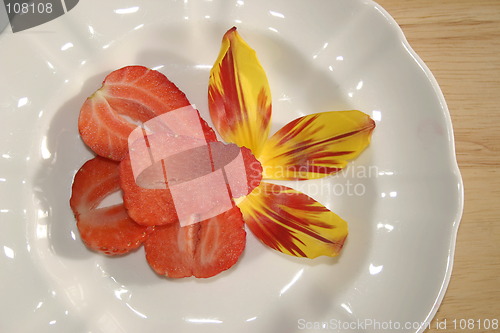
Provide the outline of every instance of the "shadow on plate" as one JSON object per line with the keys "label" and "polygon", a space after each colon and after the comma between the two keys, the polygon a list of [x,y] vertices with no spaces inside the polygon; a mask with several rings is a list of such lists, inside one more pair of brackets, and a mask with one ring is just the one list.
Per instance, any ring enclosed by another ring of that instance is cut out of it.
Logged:
{"label": "shadow on plate", "polygon": [[64,103],[62,107],[54,113],[48,132],[43,138],[46,142],[46,155],[35,177],[35,193],[43,210],[49,212],[48,221],[48,235],[52,250],[55,254],[65,257],[76,259],[82,259],[92,255],[83,246],[79,237],[74,217],[69,206],[69,200],[71,193],[71,186],[74,175],[81,165],[88,159],[92,157],[92,153],[83,143],[78,135],[77,123],[79,111],[87,96],[99,86],[105,74],[101,73],[86,80],[80,92]]}

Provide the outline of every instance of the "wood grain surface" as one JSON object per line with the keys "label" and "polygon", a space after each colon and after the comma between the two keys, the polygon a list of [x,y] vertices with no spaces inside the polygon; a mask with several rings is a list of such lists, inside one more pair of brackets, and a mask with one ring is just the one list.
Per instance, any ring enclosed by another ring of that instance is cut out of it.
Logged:
{"label": "wood grain surface", "polygon": [[[450,112],[454,129],[457,157],[465,187],[465,205],[463,217],[459,228],[451,280],[443,301],[428,332],[500,332],[500,328],[486,330],[482,325],[493,319],[500,319],[500,129],[500,0],[378,0],[377,2],[393,16],[404,32],[410,44],[434,74],[445,96]],[[473,319],[474,323],[461,328],[459,324],[464,320]]]}

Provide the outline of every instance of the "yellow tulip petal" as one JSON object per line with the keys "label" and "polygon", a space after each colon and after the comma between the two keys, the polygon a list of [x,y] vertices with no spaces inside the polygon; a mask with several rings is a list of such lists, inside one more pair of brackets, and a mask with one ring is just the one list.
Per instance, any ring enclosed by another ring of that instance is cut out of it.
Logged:
{"label": "yellow tulip petal", "polygon": [[260,155],[256,155],[263,167],[263,179],[289,180],[299,180],[320,178],[339,171],[347,165],[348,161],[355,158],[368,146],[375,123],[369,116],[359,111],[353,110],[351,111],[336,111],[313,114],[296,119],[286,125],[273,135],[265,144]]}
{"label": "yellow tulip petal", "polygon": [[244,220],[254,235],[271,248],[290,255],[301,257],[313,258],[324,255],[333,257],[338,255],[347,236],[348,230],[347,223],[338,216],[310,197],[289,187],[263,182],[256,188],[242,201],[237,204],[242,211]]}
{"label": "yellow tulip petal", "polygon": [[271,112],[271,93],[265,72],[258,60],[255,51],[243,40],[234,27],[227,31],[223,38],[220,52],[210,74],[208,97],[210,114],[216,129],[224,140],[251,149],[254,155],[259,154],[265,141],[268,137]]}

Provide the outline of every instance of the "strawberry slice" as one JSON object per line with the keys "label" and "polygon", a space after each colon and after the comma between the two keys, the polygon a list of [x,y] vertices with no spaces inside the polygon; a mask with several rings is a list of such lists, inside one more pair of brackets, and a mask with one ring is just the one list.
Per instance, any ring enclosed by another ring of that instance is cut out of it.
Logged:
{"label": "strawberry slice", "polygon": [[[164,188],[146,188],[138,185],[137,180],[134,176],[132,163],[129,155],[124,160],[120,162],[120,182],[123,193],[124,203],[131,218],[139,224],[147,226],[160,225],[166,225],[179,221],[178,209],[182,207],[175,206],[171,191],[167,184],[163,184]],[[262,177],[262,166],[253,155],[249,149],[242,147],[241,152],[246,174],[246,191],[243,195],[250,193],[253,189],[259,185]],[[193,200],[203,194],[197,195],[203,189],[200,189],[201,184],[192,183],[190,198]],[[195,165],[185,165],[186,172],[185,177],[189,176],[190,169],[198,167]],[[196,209],[194,203],[192,209]]]}
{"label": "strawberry slice", "polygon": [[255,157],[252,153],[251,150],[245,147],[241,147],[242,155],[245,166],[246,176],[247,174],[248,194],[261,183],[263,169],[261,164]]}
{"label": "strawberry slice", "polygon": [[146,226],[163,225],[172,223],[178,221],[176,211],[173,203],[171,194],[168,189],[150,189],[141,187],[137,184],[133,173],[131,161],[128,155],[120,164],[119,170],[120,178],[120,183],[123,193],[124,204],[130,217],[139,224]]}
{"label": "strawberry slice", "polygon": [[[128,66],[109,73],[103,82],[102,87],[92,94],[84,103],[80,111],[78,126],[81,138],[96,154],[114,160],[120,161],[125,157],[128,151],[127,140],[129,135],[136,126],[162,114],[190,105],[190,103],[183,92],[162,73],[142,66]],[[206,131],[211,131],[215,139],[215,135],[205,122]]]}
{"label": "strawberry slice", "polygon": [[95,157],[84,164],[75,175],[70,202],[71,208],[77,221],[77,226],[84,244],[91,249],[109,255],[116,255],[123,254],[140,246],[153,229],[138,225],[128,215],[122,203],[106,207],[99,207],[100,203],[108,196],[120,190],[119,181],[118,163],[101,157]]}
{"label": "strawberry slice", "polygon": [[237,206],[213,218],[208,219],[201,222],[183,227],[176,223],[157,228],[145,242],[146,259],[154,271],[158,274],[173,278],[179,278],[193,276],[200,278],[208,278],[232,267],[237,261],[245,247],[246,234],[242,214]]}

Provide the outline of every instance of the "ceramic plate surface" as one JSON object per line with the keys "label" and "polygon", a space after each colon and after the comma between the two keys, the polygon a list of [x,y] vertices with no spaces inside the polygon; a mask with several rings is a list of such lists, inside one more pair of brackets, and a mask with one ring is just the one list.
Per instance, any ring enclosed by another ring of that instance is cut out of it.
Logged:
{"label": "ceramic plate surface", "polygon": [[[82,1],[67,14],[40,26],[13,34],[8,26],[0,35],[0,191],[0,332],[16,332],[376,332],[380,331],[421,332],[437,311],[451,274],[456,234],[462,211],[463,188],[455,157],[452,127],[445,101],[430,71],[410,48],[396,22],[378,5],[368,0],[253,1],[165,1],[110,0],[104,1]],[[72,179],[77,169],[92,156],[77,133],[77,116],[84,99],[97,89],[108,72],[126,65],[141,64],[162,71],[183,90],[208,121],[207,88],[209,71],[216,58],[224,31],[234,26],[256,51],[268,75],[273,96],[273,131],[300,115],[333,110],[359,109],[370,115],[377,124],[370,147],[341,174],[322,180],[290,184],[310,195],[347,220],[351,231],[341,257],[304,260],[273,252],[249,234],[247,248],[236,266],[214,278],[199,281],[193,278],[171,281],[157,276],[146,263],[142,249],[124,257],[110,258],[90,252],[82,243],[68,204]]]}

